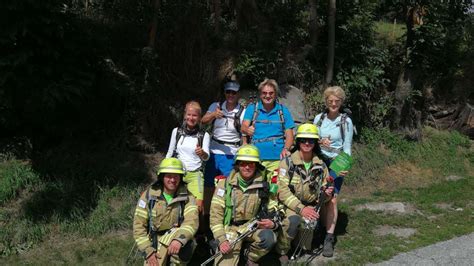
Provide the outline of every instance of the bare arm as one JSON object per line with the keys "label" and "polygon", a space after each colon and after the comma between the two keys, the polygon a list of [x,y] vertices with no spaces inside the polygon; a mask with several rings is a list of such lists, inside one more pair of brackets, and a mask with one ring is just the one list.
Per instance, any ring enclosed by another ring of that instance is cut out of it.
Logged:
{"label": "bare arm", "polygon": [[214,121],[215,119],[224,117],[223,116],[223,113],[221,109],[220,110],[220,105],[217,103],[213,103],[209,109],[203,117],[202,116],[201,123],[204,124],[208,124]]}
{"label": "bare arm", "polygon": [[291,154],[290,149],[293,144],[294,139],[294,135],[293,130],[292,128],[285,130],[285,142],[284,147],[280,154],[280,159],[282,159],[287,156],[290,156]]}
{"label": "bare arm", "polygon": [[289,149],[293,145],[294,141],[294,134],[293,129],[289,129],[285,130],[285,147]]}

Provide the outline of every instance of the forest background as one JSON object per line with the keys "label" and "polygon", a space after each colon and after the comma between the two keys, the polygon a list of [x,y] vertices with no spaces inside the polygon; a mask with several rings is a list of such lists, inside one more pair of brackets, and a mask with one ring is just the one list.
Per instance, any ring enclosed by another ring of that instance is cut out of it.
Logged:
{"label": "forest background", "polygon": [[[237,75],[244,91],[255,91],[258,83],[265,77],[274,78],[283,86],[293,86],[304,92],[305,111],[309,119],[324,108],[321,93],[326,85],[341,85],[349,95],[345,106],[351,109],[359,133],[356,137],[356,166],[348,182],[355,187],[361,181],[375,182],[380,176],[376,173],[403,160],[415,160],[435,152],[435,146],[447,139],[446,148],[427,168],[434,169],[452,151],[453,165],[439,170],[444,174],[461,173],[472,177],[472,141],[458,133],[437,130],[456,129],[473,139],[474,64],[474,18],[471,1],[336,1],[296,0],[267,1],[247,0],[170,1],[166,0],[20,0],[0,2],[0,20],[3,26],[0,35],[0,193],[1,213],[0,254],[5,257],[25,252],[56,235],[78,234],[83,237],[97,237],[110,232],[122,232],[130,229],[133,206],[142,187],[155,178],[154,170],[168,144],[171,129],[180,124],[184,102],[197,98],[204,108],[217,99],[227,76]],[[464,159],[456,163],[460,151]]]}

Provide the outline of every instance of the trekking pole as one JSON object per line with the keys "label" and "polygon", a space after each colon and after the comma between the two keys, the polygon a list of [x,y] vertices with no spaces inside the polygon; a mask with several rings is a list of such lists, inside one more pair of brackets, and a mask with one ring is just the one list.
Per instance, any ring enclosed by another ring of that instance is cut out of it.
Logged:
{"label": "trekking pole", "polygon": [[[128,265],[131,259],[133,251],[134,251],[137,246],[136,242],[135,241],[131,248],[125,262],[126,265]],[[136,253],[135,254],[136,256]]]}
{"label": "trekking pole", "polygon": [[[235,245],[236,244],[241,241],[245,238],[253,233],[257,230],[257,223],[258,219],[256,219],[247,226],[248,230],[244,233],[240,235],[234,240],[230,242],[230,246],[232,249]],[[206,265],[218,257],[222,255],[222,251],[219,250],[218,252],[202,263],[201,262],[201,266],[205,266]]]}
{"label": "trekking pole", "polygon": [[[291,260],[294,260],[300,256],[302,251],[303,251],[302,243],[306,242],[309,236],[313,237],[312,236],[311,232],[312,232],[316,229],[317,229],[319,222],[320,218],[313,220],[305,220],[305,224],[303,230],[304,231],[309,231],[302,236],[298,242],[298,244],[296,248],[291,257]],[[320,211],[320,210],[324,201],[324,191],[325,190],[321,189],[319,197],[319,201],[317,205],[314,208],[319,215]]]}

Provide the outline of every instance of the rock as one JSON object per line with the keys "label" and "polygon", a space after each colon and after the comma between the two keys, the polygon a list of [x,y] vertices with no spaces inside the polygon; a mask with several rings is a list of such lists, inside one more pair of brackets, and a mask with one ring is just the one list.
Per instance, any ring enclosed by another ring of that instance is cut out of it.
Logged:
{"label": "rock", "polygon": [[417,231],[416,229],[410,228],[398,228],[390,226],[385,225],[381,226],[380,226],[373,230],[373,233],[379,236],[385,236],[391,234],[401,238],[407,238],[416,233]]}
{"label": "rock", "polygon": [[446,203],[438,203],[434,204],[435,207],[439,209],[448,210],[452,209],[452,204]]}
{"label": "rock", "polygon": [[447,176],[445,179],[448,181],[456,181],[464,178],[459,176],[453,175],[449,175],[451,176]]}
{"label": "rock", "polygon": [[412,205],[403,203],[401,202],[389,202],[385,203],[369,203],[357,206],[354,208],[358,211],[366,209],[368,210],[375,211],[381,211],[393,213],[393,212],[398,213],[406,214],[407,213],[411,213],[415,211],[415,209]]}
{"label": "rock", "polygon": [[296,121],[303,122],[303,123],[308,121],[308,118],[306,117],[305,110],[304,102],[305,96],[303,90],[291,85],[284,85],[280,87],[280,103],[284,104],[288,108],[291,113],[294,120]]}

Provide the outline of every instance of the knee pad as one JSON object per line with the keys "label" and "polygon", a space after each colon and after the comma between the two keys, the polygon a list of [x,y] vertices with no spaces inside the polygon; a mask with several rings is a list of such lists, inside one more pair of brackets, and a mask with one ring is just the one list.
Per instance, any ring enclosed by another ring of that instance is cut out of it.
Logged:
{"label": "knee pad", "polygon": [[178,254],[179,259],[184,262],[188,262],[191,260],[193,253],[194,245],[193,241],[188,241],[180,250],[180,251]]}
{"label": "knee pad", "polygon": [[261,248],[266,250],[270,250],[276,243],[275,235],[274,234],[272,230],[268,229],[265,229],[260,232],[259,232],[258,236],[260,240],[258,244],[257,245]]}
{"label": "knee pad", "polygon": [[298,215],[293,215],[289,217],[288,216],[289,224],[287,231],[288,236],[289,236],[292,238],[296,237],[297,231],[298,233],[298,228],[301,222],[301,217]]}

